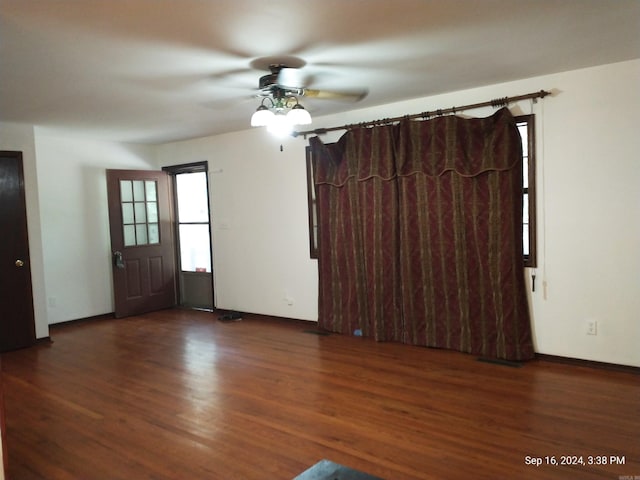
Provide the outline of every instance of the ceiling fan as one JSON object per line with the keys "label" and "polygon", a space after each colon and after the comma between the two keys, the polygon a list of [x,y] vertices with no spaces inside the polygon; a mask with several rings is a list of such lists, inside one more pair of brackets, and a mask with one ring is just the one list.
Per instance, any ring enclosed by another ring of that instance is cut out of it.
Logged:
{"label": "ceiling fan", "polygon": [[263,98],[260,105],[251,117],[251,125],[255,127],[264,126],[273,133],[287,134],[291,132],[295,126],[308,124],[312,121],[309,112],[300,104],[299,97],[344,101],[360,101],[367,95],[368,89],[325,90],[309,88],[311,77],[306,76],[299,66],[289,66],[284,63],[269,63],[268,68],[270,73],[259,78],[257,96]]}
{"label": "ceiling fan", "polygon": [[362,100],[369,92],[365,89],[325,90],[308,88],[308,79],[300,68],[296,67],[289,67],[284,64],[271,64],[269,67],[270,73],[259,78],[259,86],[260,96],[295,95],[323,99],[354,101]]}

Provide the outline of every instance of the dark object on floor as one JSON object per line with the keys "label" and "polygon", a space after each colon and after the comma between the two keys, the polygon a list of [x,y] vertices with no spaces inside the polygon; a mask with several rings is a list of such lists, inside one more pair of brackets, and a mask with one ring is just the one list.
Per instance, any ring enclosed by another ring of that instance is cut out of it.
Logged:
{"label": "dark object on floor", "polygon": [[221,321],[226,322],[234,321],[238,321],[242,320],[242,313],[234,311],[231,311],[217,318]]}
{"label": "dark object on floor", "polygon": [[482,362],[495,364],[505,366],[516,368],[519,368],[523,366],[523,362],[510,361],[501,359],[493,358],[479,357],[478,361]]}
{"label": "dark object on floor", "polygon": [[337,464],[328,460],[322,460],[292,480],[383,480],[383,479]]}
{"label": "dark object on floor", "polygon": [[328,336],[332,333],[328,331],[318,330],[304,330],[303,333],[313,334],[321,336]]}

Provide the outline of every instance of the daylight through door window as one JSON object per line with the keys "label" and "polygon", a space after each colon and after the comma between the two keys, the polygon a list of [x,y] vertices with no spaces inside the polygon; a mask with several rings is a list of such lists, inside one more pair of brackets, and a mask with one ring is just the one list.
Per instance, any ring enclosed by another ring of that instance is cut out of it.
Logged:
{"label": "daylight through door window", "polygon": [[176,188],[178,219],[181,270],[189,272],[211,272],[211,258],[210,235],[208,201],[207,176],[204,171],[197,172],[176,174]]}
{"label": "daylight through door window", "polygon": [[158,218],[157,183],[152,180],[120,180],[120,194],[122,214],[124,245],[126,247],[141,245],[160,244],[160,238]]}

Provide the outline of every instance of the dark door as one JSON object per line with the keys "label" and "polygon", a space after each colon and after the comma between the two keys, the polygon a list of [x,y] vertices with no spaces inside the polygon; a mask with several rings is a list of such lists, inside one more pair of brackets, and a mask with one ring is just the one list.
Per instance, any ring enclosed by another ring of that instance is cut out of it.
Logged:
{"label": "dark door", "polygon": [[31,346],[35,343],[35,329],[27,225],[22,156],[21,152],[0,151],[0,158],[0,243],[0,306],[2,310],[0,315],[0,352]]}
{"label": "dark door", "polygon": [[107,170],[108,201],[113,267],[113,277],[116,317],[123,317],[172,307],[176,304],[175,263],[168,174],[159,171]]}

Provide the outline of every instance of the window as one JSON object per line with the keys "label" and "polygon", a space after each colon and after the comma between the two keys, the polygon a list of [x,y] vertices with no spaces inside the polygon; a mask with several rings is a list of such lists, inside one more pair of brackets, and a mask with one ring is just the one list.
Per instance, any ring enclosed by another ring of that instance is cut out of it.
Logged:
{"label": "window", "polygon": [[181,271],[194,272],[211,272],[211,257],[207,178],[207,172],[201,171],[200,172],[178,173],[175,176],[177,207],[178,231]]}
{"label": "window", "polygon": [[157,185],[155,181],[149,180],[120,180],[120,194],[123,224],[124,246],[127,247],[160,243],[158,216]]}
{"label": "window", "polygon": [[318,252],[317,248],[318,234],[317,209],[316,202],[315,185],[313,170],[311,148],[307,145],[306,150],[307,184],[308,200],[309,242],[310,240],[310,258],[318,258]]}
{"label": "window", "polygon": [[527,267],[536,267],[536,225],[535,221],[536,217],[535,192],[535,145],[534,114],[515,117],[522,141],[523,167],[523,242],[524,264]]}
{"label": "window", "polygon": [[[515,116],[517,126],[522,140],[523,180],[523,243],[524,263],[525,267],[536,267],[536,237],[535,182],[535,147],[534,114]],[[306,152],[308,203],[310,258],[318,258],[317,237],[318,228],[317,219],[316,202],[312,164],[312,156],[311,149],[307,145]]]}

